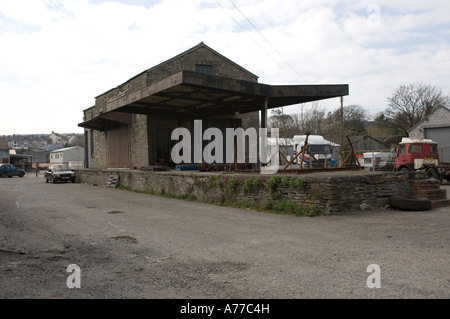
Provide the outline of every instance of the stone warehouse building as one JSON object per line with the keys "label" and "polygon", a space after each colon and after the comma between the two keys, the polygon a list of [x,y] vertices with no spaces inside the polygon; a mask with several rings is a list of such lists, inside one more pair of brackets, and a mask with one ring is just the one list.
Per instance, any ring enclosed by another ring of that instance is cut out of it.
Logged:
{"label": "stone warehouse building", "polygon": [[86,162],[88,167],[93,169],[142,167],[170,161],[170,153],[175,141],[171,141],[171,132],[178,127],[184,127],[193,132],[193,120],[203,120],[203,131],[210,127],[219,128],[224,134],[226,128],[258,128],[267,126],[267,109],[348,95],[348,85],[295,85],[275,86],[258,83],[258,77],[202,43],[168,60],[137,75],[115,88],[96,97],[95,106],[84,110],[84,121],[78,125],[85,128],[86,154]]}
{"label": "stone warehouse building", "polygon": [[433,140],[438,143],[438,149],[441,162],[450,162],[450,108],[442,106],[431,113],[410,129],[408,133],[410,138],[415,138],[420,139],[424,138]]}

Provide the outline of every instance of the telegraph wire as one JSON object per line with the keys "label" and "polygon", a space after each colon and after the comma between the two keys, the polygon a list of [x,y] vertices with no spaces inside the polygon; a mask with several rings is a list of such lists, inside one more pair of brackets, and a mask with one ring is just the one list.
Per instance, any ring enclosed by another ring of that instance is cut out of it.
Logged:
{"label": "telegraph wire", "polygon": [[[260,36],[272,49],[277,54],[278,54],[287,66],[294,72],[296,76],[304,82],[307,83],[309,82],[303,78],[292,65],[281,53],[259,30],[251,21],[237,6],[232,0],[228,0],[233,6],[242,16],[249,24]],[[215,1],[222,10],[227,13],[240,28],[265,52],[267,56],[273,60],[280,68],[282,70],[294,80],[298,80],[289,72],[270,54],[252,37],[232,15],[216,0]],[[322,109],[324,105],[325,110],[328,111],[331,109],[334,110],[340,107],[340,102],[334,103],[328,100],[317,101]],[[301,103],[297,105],[293,105],[290,107],[301,107]],[[306,102],[302,104],[307,104]]]}
{"label": "telegraph wire", "polygon": [[264,48],[261,44],[260,44],[253,38],[249,32],[245,30],[245,29],[229,12],[222,6],[218,0],[215,0],[216,4],[236,23],[242,31],[244,31],[261,50],[276,64],[289,76],[294,80],[296,79],[280,65],[278,61],[268,52]]}
{"label": "telegraph wire", "polygon": [[261,37],[282,59],[294,72],[300,79],[307,83],[308,81],[305,80],[289,62],[279,51],[275,46],[271,44],[271,43],[259,30],[251,21],[237,6],[232,0],[228,0],[235,8],[244,18],[252,27]]}

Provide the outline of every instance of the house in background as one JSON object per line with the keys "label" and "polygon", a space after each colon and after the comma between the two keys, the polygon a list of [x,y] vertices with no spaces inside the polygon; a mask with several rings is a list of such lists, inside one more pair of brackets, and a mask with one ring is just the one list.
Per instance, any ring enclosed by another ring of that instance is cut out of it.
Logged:
{"label": "house in background", "polygon": [[33,162],[33,164],[38,163],[48,163],[49,161],[49,152],[43,149],[37,148],[29,148],[25,153],[32,156]]}
{"label": "house in background", "polygon": [[40,148],[44,148],[48,146],[46,145],[51,143],[51,139],[48,139],[48,135],[42,134],[29,134],[25,135],[16,134],[12,135],[4,136],[8,141],[8,143],[11,149],[17,149]]}
{"label": "house in background", "polygon": [[80,164],[79,162],[83,163],[84,162],[85,152],[84,148],[79,146],[76,146],[74,147],[65,148],[50,152],[50,163],[53,164],[69,164],[69,166],[71,166],[70,164],[76,162],[77,167],[80,166],[85,166]]}
{"label": "house in background", "polygon": [[[372,137],[368,135],[355,135],[353,136],[348,136],[351,142],[356,153],[360,153],[372,151],[390,151],[391,147],[387,145],[382,141],[377,138]],[[339,142],[339,136],[323,136],[328,140],[336,144],[340,143]],[[349,144],[346,138],[344,142],[344,147]]]}
{"label": "house in background", "polygon": [[10,148],[8,144],[8,141],[4,138],[0,138],[0,164],[6,163],[10,163]]}
{"label": "house in background", "polygon": [[379,141],[383,143],[386,147],[388,149],[394,150],[397,149],[398,146],[404,136],[375,136],[374,138]]}
{"label": "house in background", "polygon": [[356,153],[361,153],[369,151],[390,151],[390,148],[388,147],[382,142],[377,139],[372,137],[368,135],[363,135],[361,136],[350,136],[350,140],[352,143],[354,149]]}
{"label": "house in background", "polygon": [[408,133],[410,138],[421,139],[430,139],[438,143],[439,159],[443,162],[450,162],[450,109],[446,107],[440,107],[427,116],[410,129]]}
{"label": "house in background", "polygon": [[51,144],[58,145],[65,145],[68,141],[68,139],[64,136],[60,134],[56,133],[53,130],[52,133],[47,137],[51,140]]}
{"label": "house in background", "polygon": [[41,165],[45,163],[49,164],[49,153],[66,147],[79,146],[84,147],[84,134],[78,134],[74,133],[70,134],[58,134],[53,131],[51,134],[17,134],[0,136],[0,140],[6,141],[6,147],[2,141],[3,149],[9,147],[10,152],[9,156],[1,157],[0,155],[0,164],[4,158],[8,158],[9,163],[16,163],[19,167],[27,169],[34,167],[37,162]]}

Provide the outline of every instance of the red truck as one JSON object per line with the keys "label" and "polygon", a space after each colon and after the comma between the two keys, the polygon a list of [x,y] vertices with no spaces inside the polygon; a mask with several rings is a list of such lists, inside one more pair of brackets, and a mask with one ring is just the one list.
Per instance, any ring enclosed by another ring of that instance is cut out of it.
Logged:
{"label": "red truck", "polygon": [[445,179],[450,180],[450,163],[440,163],[439,161],[438,144],[430,139],[419,139],[403,138],[398,147],[394,164],[394,170],[399,171],[426,171],[429,177],[433,177],[440,180],[441,182]]}

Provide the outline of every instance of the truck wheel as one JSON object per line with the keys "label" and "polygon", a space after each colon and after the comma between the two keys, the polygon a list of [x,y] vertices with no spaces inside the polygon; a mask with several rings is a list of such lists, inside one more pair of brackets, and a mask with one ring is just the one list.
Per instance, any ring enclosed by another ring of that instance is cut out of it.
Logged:
{"label": "truck wheel", "polygon": [[400,172],[407,172],[410,170],[408,168],[404,167],[400,169]]}
{"label": "truck wheel", "polygon": [[429,168],[429,169],[426,170],[427,176],[429,178],[434,178],[439,180],[440,179],[438,174],[437,173],[434,169]]}
{"label": "truck wheel", "polygon": [[414,196],[410,195],[404,195],[402,196],[398,195],[394,195],[389,198],[389,205],[394,208],[410,211],[422,211],[431,210],[432,206],[431,200],[427,198]]}

